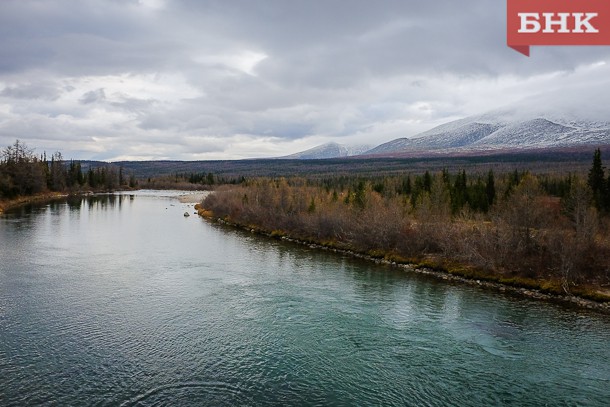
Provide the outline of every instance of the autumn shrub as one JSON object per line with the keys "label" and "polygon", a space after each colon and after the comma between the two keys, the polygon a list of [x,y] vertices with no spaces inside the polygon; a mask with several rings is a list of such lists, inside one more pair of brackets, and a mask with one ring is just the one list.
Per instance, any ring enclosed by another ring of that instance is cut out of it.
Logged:
{"label": "autumn shrub", "polygon": [[[477,189],[464,187],[466,175],[462,173],[460,182],[451,182],[448,173],[442,172],[414,182],[412,188],[402,180],[385,178],[374,183],[359,179],[349,182],[343,179],[345,189],[328,187],[329,181],[324,185],[311,184],[302,179],[253,179],[244,184],[220,187],[203,201],[203,207],[219,217],[225,217],[236,223],[269,231],[282,231],[294,237],[370,253],[381,253],[406,259],[423,259],[430,257],[492,273],[504,281],[554,281],[567,292],[575,285],[587,282],[610,283],[610,221],[593,207],[590,187],[577,177],[570,177],[570,188],[561,199],[545,192],[538,177],[527,173],[512,173],[494,182],[499,192],[493,196],[493,206],[471,208],[468,194]],[[456,185],[460,186],[462,206],[455,208]],[[480,179],[475,181],[479,191],[483,191]],[[546,177],[545,188],[553,183]],[[412,194],[402,193],[410,188]],[[415,188],[422,188],[413,196]]]}

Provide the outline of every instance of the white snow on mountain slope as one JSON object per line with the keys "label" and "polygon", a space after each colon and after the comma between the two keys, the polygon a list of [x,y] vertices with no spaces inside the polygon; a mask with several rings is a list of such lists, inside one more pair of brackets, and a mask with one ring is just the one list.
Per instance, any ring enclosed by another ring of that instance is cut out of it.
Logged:
{"label": "white snow on mountain slope", "polygon": [[350,146],[339,144],[334,142],[330,142],[298,153],[282,157],[284,159],[317,159],[340,158],[358,155],[370,150],[371,146],[370,145]]}
{"label": "white snow on mountain slope", "polygon": [[436,151],[461,152],[500,149],[540,148],[576,146],[587,144],[610,144],[610,111],[607,121],[580,117],[572,112],[565,113],[557,112],[526,111],[515,109],[503,109],[454,121],[434,128],[409,139],[405,138],[396,139],[370,150],[366,154],[381,155],[414,152]]}

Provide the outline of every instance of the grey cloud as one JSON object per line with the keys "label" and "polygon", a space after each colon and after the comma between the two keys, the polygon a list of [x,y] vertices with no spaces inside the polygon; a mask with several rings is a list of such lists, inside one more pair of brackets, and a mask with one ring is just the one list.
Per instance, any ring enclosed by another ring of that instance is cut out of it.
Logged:
{"label": "grey cloud", "polygon": [[0,96],[11,98],[28,100],[29,99],[39,99],[51,101],[57,100],[62,92],[57,87],[51,84],[39,84],[29,84],[10,86],[5,87],[0,93]]}
{"label": "grey cloud", "polygon": [[[538,54],[535,62],[527,60],[505,46],[505,8],[486,0],[470,0],[467,5],[447,0],[432,2],[410,1],[392,1],[376,2],[351,0],[348,7],[341,1],[319,2],[253,1],[167,1],[167,8],[157,13],[141,13],[135,3],[128,6],[119,3],[86,1],[76,3],[55,0],[46,2],[46,7],[33,7],[31,2],[8,2],[2,22],[16,34],[4,39],[0,60],[17,70],[50,65],[69,74],[164,69],[187,69],[196,53],[243,47],[254,48],[269,54],[269,58],[261,63],[257,70],[263,78],[286,85],[295,83],[326,88],[357,86],[371,76],[423,72],[453,72],[464,74],[536,73],[551,69],[570,69],[580,63],[600,59],[600,50],[534,50]],[[603,57],[610,55],[607,50],[601,50]]]}
{"label": "grey cloud", "polygon": [[175,120],[162,113],[158,113],[156,114],[149,114],[142,118],[138,126],[140,128],[144,130],[166,130],[175,129],[179,123]]}
{"label": "grey cloud", "polygon": [[158,101],[151,99],[141,99],[132,97],[125,95],[113,95],[118,101],[110,102],[110,106],[120,110],[139,115],[143,115],[148,113],[154,108]]}
{"label": "grey cloud", "polygon": [[0,72],[17,72],[31,69],[46,68],[72,75],[98,73],[103,71],[107,73],[133,69],[153,69],[162,63],[162,50],[165,33],[158,29],[157,22],[152,18],[147,18],[140,13],[136,3],[115,2],[88,0],[75,2],[63,0],[47,0],[43,2],[26,0],[24,1],[4,1],[0,3],[0,26],[4,27],[0,52]]}
{"label": "grey cloud", "polygon": [[[585,99],[591,88],[579,86],[588,75],[579,73],[581,68],[597,62],[610,63],[610,47],[534,47],[528,59],[505,46],[505,4],[487,0],[454,1],[386,0],[377,3],[367,0],[295,1],[277,0],[167,0],[161,9],[147,8],[135,0],[44,0],[0,1],[0,101],[6,104],[0,120],[0,137],[19,136],[19,132],[38,132],[41,141],[63,137],[69,142],[100,136],[107,155],[121,156],[121,147],[149,143],[156,148],[149,153],[160,156],[164,138],[182,146],[197,140],[207,146],[201,152],[223,151],[227,144],[219,141],[239,134],[290,141],[310,137],[346,137],[361,133],[373,138],[368,143],[388,142],[375,129],[392,127],[392,134],[421,128],[486,108],[569,86],[571,92]],[[191,90],[175,95],[171,80],[148,92],[145,81],[157,86],[164,74],[180,77]],[[245,51],[267,55],[251,71],[245,72],[236,62]],[[163,154],[182,156],[190,151],[176,147]],[[394,125],[400,121],[412,121],[412,128]],[[127,86],[132,77],[141,78],[137,85]],[[125,90],[115,78],[125,78]],[[552,77],[557,72],[563,72],[564,77]]]}
{"label": "grey cloud", "polygon": [[89,104],[104,101],[106,98],[105,92],[103,88],[87,92],[84,94],[82,96],[78,101],[82,104]]}
{"label": "grey cloud", "polygon": [[504,73],[536,73],[551,69],[565,69],[610,55],[608,49],[573,50],[567,47],[560,50],[535,49],[538,58],[528,60],[506,47],[505,32],[505,7],[486,0],[471,0],[466,3],[447,0],[429,2],[413,1],[349,1],[349,5],[342,1],[312,2],[288,2],[279,0],[260,2],[230,2],[216,3],[193,1],[180,3],[183,12],[216,21],[225,35],[247,39],[269,53],[271,57],[261,65],[260,72],[270,71],[268,77],[278,77],[282,82],[299,81],[313,84],[329,76],[339,80],[346,77],[355,80],[371,75],[391,75],[426,71],[431,72],[481,73],[493,76]]}
{"label": "grey cloud", "polygon": [[496,75],[507,72],[532,73],[559,68],[566,69],[610,54],[607,49],[573,50],[534,50],[538,56],[534,62],[516,54],[505,45],[505,8],[487,0],[471,0],[466,4],[449,0],[426,2],[415,0],[372,2],[367,0],[333,1],[312,1],[290,2],[280,0],[219,2],[215,1],[168,1],[164,10],[145,12],[135,3],[87,1],[48,0],[44,2],[3,2],[0,6],[0,25],[6,28],[0,53],[0,70],[15,71],[47,66],[71,75],[87,73],[153,70],[165,68],[180,69],[193,64],[192,57],[197,53],[248,47],[268,53],[270,58],[262,63],[259,70],[266,79],[280,80],[283,84],[298,82],[314,86],[348,86],[366,79],[370,75],[392,75],[425,71],[436,72],[478,73]]}

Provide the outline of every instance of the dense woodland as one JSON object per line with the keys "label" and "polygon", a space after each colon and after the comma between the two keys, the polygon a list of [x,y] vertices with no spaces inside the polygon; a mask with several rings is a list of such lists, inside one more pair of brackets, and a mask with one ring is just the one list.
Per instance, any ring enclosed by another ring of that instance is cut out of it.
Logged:
{"label": "dense woodland", "polygon": [[117,189],[132,188],[136,187],[137,181],[133,175],[126,176],[122,168],[107,164],[96,168],[90,167],[84,171],[80,162],[71,160],[66,162],[60,152],[55,152],[49,159],[45,152],[40,156],[35,155],[32,149],[18,139],[14,144],[3,149],[0,154],[0,199],[10,199],[21,196],[29,196],[47,192],[110,191]]}
{"label": "dense woodland", "polygon": [[610,285],[610,175],[605,174],[600,151],[596,150],[588,173],[556,175],[533,174],[526,171],[510,171],[498,174],[493,172],[468,174],[465,170],[453,172],[447,170],[431,173],[371,177],[343,176],[311,179],[302,177],[278,178],[251,178],[238,185],[221,186],[203,202],[204,214],[277,235],[286,235],[303,240],[408,262],[427,263],[476,278],[489,278],[522,285],[544,281],[549,290],[570,293],[585,283],[604,288]]}

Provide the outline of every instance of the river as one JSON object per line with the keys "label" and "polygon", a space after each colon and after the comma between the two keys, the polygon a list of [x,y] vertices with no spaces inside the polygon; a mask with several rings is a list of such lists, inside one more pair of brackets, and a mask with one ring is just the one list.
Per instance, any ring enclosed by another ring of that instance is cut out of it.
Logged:
{"label": "river", "polygon": [[193,207],[179,202],[174,191],[140,192],[82,198],[14,210],[0,216],[0,406],[44,405],[151,406],[161,405],[262,406],[354,405],[422,406],[559,405],[607,406],[610,399],[610,316],[448,283],[427,276],[411,275],[394,268],[274,240],[213,224],[193,215]]}

